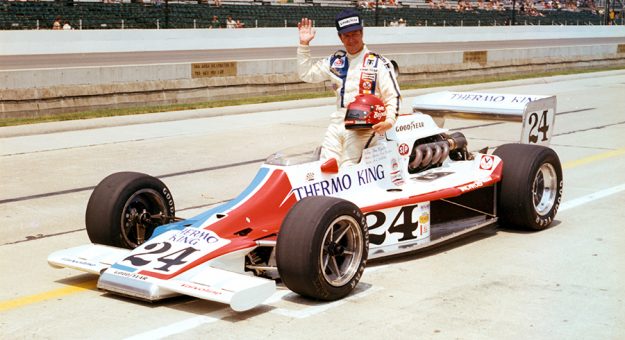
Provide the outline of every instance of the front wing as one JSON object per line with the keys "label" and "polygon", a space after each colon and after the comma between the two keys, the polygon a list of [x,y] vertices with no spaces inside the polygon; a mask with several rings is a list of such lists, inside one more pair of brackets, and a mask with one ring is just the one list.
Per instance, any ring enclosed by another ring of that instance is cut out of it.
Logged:
{"label": "front wing", "polygon": [[113,264],[120,262],[132,252],[130,250],[94,244],[89,244],[55,252],[49,255],[48,262],[51,266],[58,268],[66,267],[94,274],[101,274],[97,284],[98,288],[115,293],[150,301],[158,300],[180,294],[187,295],[202,299],[228,304],[234,311],[243,311],[251,309],[260,304],[272,295],[276,289],[275,281],[254,276],[212,267],[207,263],[194,268],[191,272],[169,279],[160,279],[140,274],[136,274],[116,268]]}

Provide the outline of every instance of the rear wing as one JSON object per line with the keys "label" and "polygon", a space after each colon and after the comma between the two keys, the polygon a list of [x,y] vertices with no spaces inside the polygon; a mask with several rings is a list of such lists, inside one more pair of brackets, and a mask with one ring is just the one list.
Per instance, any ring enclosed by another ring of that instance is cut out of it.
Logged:
{"label": "rear wing", "polygon": [[511,122],[521,122],[522,126],[520,138],[520,143],[530,144],[549,145],[555,122],[556,108],[556,96],[502,94],[443,91],[416,97],[412,104],[413,112],[420,112],[430,115],[438,122],[442,121],[446,118],[462,119],[491,120]]}

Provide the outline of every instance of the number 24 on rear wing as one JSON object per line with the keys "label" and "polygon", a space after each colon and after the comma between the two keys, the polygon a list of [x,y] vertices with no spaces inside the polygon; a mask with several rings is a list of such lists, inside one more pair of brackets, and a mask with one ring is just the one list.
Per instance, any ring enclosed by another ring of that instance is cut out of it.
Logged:
{"label": "number 24 on rear wing", "polygon": [[549,145],[555,122],[556,108],[556,96],[502,94],[443,91],[424,95],[416,97],[412,104],[413,112],[421,112],[432,116],[440,124],[444,123],[445,118],[507,121],[512,122],[522,122],[520,143],[529,144]]}

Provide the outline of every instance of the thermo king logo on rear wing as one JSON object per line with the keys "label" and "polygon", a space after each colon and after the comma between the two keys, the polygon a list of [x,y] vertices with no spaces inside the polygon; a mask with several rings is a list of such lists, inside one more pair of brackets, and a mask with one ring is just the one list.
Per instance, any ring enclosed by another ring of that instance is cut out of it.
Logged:
{"label": "thermo king logo on rear wing", "polygon": [[430,115],[443,124],[445,118],[481,120],[491,120],[513,122],[522,122],[520,143],[530,144],[549,145],[555,122],[556,106],[556,96],[549,96],[461,92],[444,91],[416,97],[412,104],[413,112],[418,112]]}

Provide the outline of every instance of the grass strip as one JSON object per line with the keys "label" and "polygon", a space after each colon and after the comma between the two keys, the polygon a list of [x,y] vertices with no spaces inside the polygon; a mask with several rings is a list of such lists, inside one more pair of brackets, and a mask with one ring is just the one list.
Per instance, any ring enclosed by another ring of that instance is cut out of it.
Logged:
{"label": "grass strip", "polygon": [[[221,107],[284,101],[328,97],[334,96],[334,92],[326,91],[324,92],[300,93],[281,95],[276,95],[226,100],[220,100],[194,103],[125,108],[117,108],[47,115],[37,117],[17,118],[0,118],[0,127],[59,121],[86,119],[116,116],[133,115],[163,112]],[[625,69],[622,65],[614,67],[607,67],[553,71],[536,73],[496,75],[449,81],[437,81],[425,84],[421,83],[401,83],[402,90],[464,85],[535,78],[608,71]]]}

